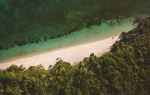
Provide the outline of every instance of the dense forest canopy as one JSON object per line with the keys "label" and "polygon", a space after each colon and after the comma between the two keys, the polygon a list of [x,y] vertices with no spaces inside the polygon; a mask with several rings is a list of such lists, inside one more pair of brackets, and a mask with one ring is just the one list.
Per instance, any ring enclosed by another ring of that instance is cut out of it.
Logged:
{"label": "dense forest canopy", "polygon": [[50,66],[48,70],[45,70],[41,65],[37,66],[33,66],[27,69],[22,66],[18,67],[14,65],[4,70],[0,70],[0,95],[149,95],[150,93],[150,36],[150,17],[145,19],[138,18],[134,23],[138,23],[137,27],[127,33],[122,33],[120,37],[120,41],[117,41],[112,47],[111,51],[107,53],[101,57],[98,57],[93,54],[90,55],[90,57],[86,58],[81,62],[75,66],[71,66],[70,63],[59,60],[54,67]]}
{"label": "dense forest canopy", "polygon": [[24,45],[28,43],[37,43],[40,41],[45,41],[48,39],[50,39],[66,35],[75,30],[87,26],[95,24],[99,24],[103,20],[111,19],[121,17],[127,17],[140,14],[145,14],[150,13],[150,1],[148,0],[94,0],[0,0],[0,49],[5,49],[18,45]]}

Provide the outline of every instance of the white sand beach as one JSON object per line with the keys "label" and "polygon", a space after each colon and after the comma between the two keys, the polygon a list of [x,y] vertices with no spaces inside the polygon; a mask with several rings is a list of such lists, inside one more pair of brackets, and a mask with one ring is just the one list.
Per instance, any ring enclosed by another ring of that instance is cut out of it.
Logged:
{"label": "white sand beach", "polygon": [[119,39],[119,36],[115,36],[117,37],[113,37],[107,38],[103,40],[98,41],[85,44],[83,44],[79,45],[66,48],[60,49],[58,50],[45,52],[35,55],[18,58],[12,60],[6,61],[0,64],[0,69],[4,69],[12,65],[13,64],[18,65],[18,66],[22,65],[27,68],[31,66],[36,66],[41,64],[42,65],[46,68],[48,68],[51,64],[52,66],[56,63],[57,59],[56,61],[57,58],[61,58],[65,61],[70,62],[73,64],[76,62],[81,61],[86,57],[88,57],[91,53],[95,53],[94,54],[99,56],[109,51],[111,46]]}

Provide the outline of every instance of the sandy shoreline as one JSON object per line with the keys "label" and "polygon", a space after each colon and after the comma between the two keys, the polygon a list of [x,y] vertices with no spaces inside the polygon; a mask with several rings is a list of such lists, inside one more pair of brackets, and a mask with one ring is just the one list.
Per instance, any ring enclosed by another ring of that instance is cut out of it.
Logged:
{"label": "sandy shoreline", "polygon": [[102,55],[104,53],[109,51],[111,46],[118,40],[119,36],[120,35],[116,36],[112,39],[112,37],[107,38],[103,40],[98,41],[85,44],[78,45],[62,49],[61,49],[54,51],[44,52],[36,55],[23,57],[21,58],[17,58],[13,60],[9,60],[5,62],[0,63],[0,69],[4,69],[8,67],[13,64],[17,65],[19,65],[17,66],[22,65],[27,68],[31,66],[42,65],[46,68],[47,68],[51,65],[54,65],[56,63],[56,59],[58,58],[62,58],[64,61],[71,62],[72,64],[76,62],[81,61],[86,57],[87,57],[92,53],[94,53],[96,55]]}

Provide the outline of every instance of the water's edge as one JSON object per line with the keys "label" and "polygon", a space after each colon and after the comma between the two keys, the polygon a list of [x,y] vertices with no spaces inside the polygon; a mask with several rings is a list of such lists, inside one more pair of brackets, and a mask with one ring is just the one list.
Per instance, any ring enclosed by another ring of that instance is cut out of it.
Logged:
{"label": "water's edge", "polygon": [[42,52],[51,51],[49,50],[54,50],[71,46],[76,45],[82,44],[85,43],[93,42],[99,40],[105,39],[106,38],[115,36],[121,33],[122,32],[128,31],[134,28],[135,26],[133,24],[133,19],[123,19],[118,23],[114,21],[116,20],[111,20],[103,22],[101,25],[94,25],[87,28],[86,28],[79,30],[75,31],[77,32],[73,32],[70,34],[59,38],[53,39],[51,39],[47,41],[38,43],[39,44],[32,43],[34,44],[28,44],[24,46],[17,46],[13,48],[7,49],[9,50],[4,50],[0,51],[0,61],[5,61],[6,59],[8,60],[16,57],[25,56],[32,53]]}

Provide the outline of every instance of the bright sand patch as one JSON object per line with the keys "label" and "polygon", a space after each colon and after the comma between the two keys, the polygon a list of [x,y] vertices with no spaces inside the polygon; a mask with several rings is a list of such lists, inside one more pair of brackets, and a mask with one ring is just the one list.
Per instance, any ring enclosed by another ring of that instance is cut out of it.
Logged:
{"label": "bright sand patch", "polygon": [[54,65],[56,63],[56,59],[58,58],[62,58],[64,61],[71,62],[72,64],[76,62],[81,61],[86,57],[87,57],[92,53],[94,53],[96,55],[101,55],[109,51],[111,46],[119,39],[119,36],[115,36],[117,37],[113,37],[107,38],[103,40],[98,41],[85,44],[78,45],[67,48],[61,49],[59,49],[55,51],[51,51],[42,53],[40,53],[36,55],[32,54],[34,55],[27,56],[23,58],[17,58],[13,60],[11,60],[4,62],[1,63],[0,66],[1,69],[4,69],[12,65],[12,64],[19,65],[17,66],[22,65],[27,68],[31,66],[36,66],[41,64],[42,65],[46,68],[47,68],[51,65]]}

